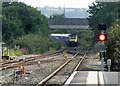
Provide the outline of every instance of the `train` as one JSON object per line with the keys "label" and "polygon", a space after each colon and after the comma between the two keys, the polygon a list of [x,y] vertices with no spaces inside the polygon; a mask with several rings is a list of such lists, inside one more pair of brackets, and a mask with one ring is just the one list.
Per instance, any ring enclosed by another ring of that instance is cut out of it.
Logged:
{"label": "train", "polygon": [[78,45],[78,35],[74,34],[70,34],[72,35],[69,35],[69,46],[73,46],[73,47]]}
{"label": "train", "polygon": [[56,40],[61,40],[62,41],[67,45],[71,47],[77,46],[78,44],[78,35],[74,34],[51,34],[50,36],[54,38]]}
{"label": "train", "polygon": [[53,39],[58,40],[60,40],[64,42],[64,43],[68,43],[69,37],[70,34],[52,34],[50,35]]}

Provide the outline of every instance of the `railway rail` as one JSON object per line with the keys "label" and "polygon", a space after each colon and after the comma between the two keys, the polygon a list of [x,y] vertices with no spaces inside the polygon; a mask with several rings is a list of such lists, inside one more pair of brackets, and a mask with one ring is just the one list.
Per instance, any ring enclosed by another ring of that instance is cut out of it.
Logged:
{"label": "railway rail", "polygon": [[[45,84],[49,82],[52,78],[54,78],[57,74],[58,73],[63,70],[66,66],[66,65],[75,60],[75,58],[79,55],[81,55],[79,54],[85,51],[83,50],[86,50],[86,48],[81,49],[78,53],[77,51],[75,55],[74,53],[74,56],[70,59],[68,60],[58,68],[52,73],[41,81],[35,86],[40,86]],[[73,70],[72,71],[72,72],[77,70],[78,68],[78,66],[79,68],[82,62],[86,57],[87,54],[90,49],[87,49],[87,51],[85,52],[83,56],[81,56],[83,57],[78,59],[77,57],[77,61],[78,61],[76,65],[75,63],[75,66]]]}
{"label": "railway rail", "polygon": [[[15,83],[25,84],[27,83],[27,84],[31,83],[29,84],[33,84],[37,85],[38,82],[41,81],[55,70],[61,65],[65,62],[68,61],[64,67],[59,70],[58,71],[58,72],[65,68],[67,68],[66,65],[69,64],[67,65],[72,64],[70,63],[74,61],[75,65],[74,67],[76,66],[76,62],[77,64],[79,60],[83,58],[79,58],[76,56],[81,55],[83,55],[83,51],[86,49],[81,50],[81,52],[78,51],[80,50],[74,49],[67,50],[68,52],[66,54],[66,55],[64,55],[63,51],[61,51],[58,53],[48,54],[50,55],[46,54],[45,55],[38,57],[39,56],[33,57],[25,58],[24,63],[23,65],[23,60],[18,59],[21,61],[19,62],[20,61],[16,62],[7,62],[2,64],[4,65],[0,66],[4,68],[1,70],[5,71],[3,72],[8,72],[6,71],[9,70],[10,71],[9,74],[5,75],[5,73],[2,74],[2,75],[1,79],[3,83],[8,83],[12,81],[14,79],[10,77],[13,76],[14,72],[14,71],[19,72],[20,69],[17,67],[20,66],[24,65],[25,67],[26,72],[25,73],[31,73],[29,74],[31,75],[27,75],[25,74],[25,76],[24,75],[23,73],[23,76],[22,77],[18,74],[17,78],[18,76],[19,81],[15,81]],[[28,81],[24,80],[24,77],[27,76],[30,79],[26,80]],[[45,70],[46,73],[42,73],[42,70]],[[8,77],[7,76],[9,77],[9,79],[5,79],[4,77]],[[41,65],[39,67],[38,63],[39,61]],[[47,70],[49,70],[50,68],[50,71],[47,72]],[[36,79],[36,81],[34,81],[34,78]],[[22,80],[23,80],[25,81],[23,83]],[[7,69],[7,70],[5,70],[3,70],[4,69]],[[57,71],[56,74],[58,74]],[[52,79],[51,77],[50,81]],[[66,56],[67,56],[67,58],[65,57]],[[9,69],[6,68],[11,68]],[[28,70],[31,69],[33,70]],[[10,83],[13,84],[14,84],[14,83]],[[71,59],[72,57],[72,61]],[[32,77],[34,77],[33,79]],[[76,60],[78,61],[75,61]],[[55,65],[57,66],[54,66]],[[2,79],[3,77],[3,80]],[[22,79],[19,79],[20,78]]]}
{"label": "railway rail", "polygon": [[[9,68],[18,67],[24,65],[22,64],[27,65],[31,65],[36,64],[39,62],[35,60],[37,60],[44,57],[45,58],[46,56],[46,58],[51,56],[54,55],[58,55],[64,51],[65,50],[60,50],[55,52],[54,52],[42,55],[33,57],[29,57],[22,59],[17,60],[15,59],[16,60],[5,61],[1,62],[0,65],[0,70],[3,70]],[[43,63],[49,61],[55,61],[50,59],[48,60],[42,60],[41,63]]]}

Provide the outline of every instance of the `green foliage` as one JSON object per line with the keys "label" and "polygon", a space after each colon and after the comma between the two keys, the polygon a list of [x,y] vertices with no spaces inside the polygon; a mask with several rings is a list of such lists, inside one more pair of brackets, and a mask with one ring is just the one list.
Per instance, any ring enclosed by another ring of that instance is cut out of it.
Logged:
{"label": "green foliage", "polygon": [[53,52],[57,49],[51,47],[50,47],[48,52]]}
{"label": "green foliage", "polygon": [[21,47],[26,47],[27,48],[29,53],[36,54],[48,52],[49,50],[52,51],[58,50],[62,48],[64,44],[62,42],[58,41],[55,40],[49,37],[44,37],[39,35],[31,34],[27,34],[29,35],[25,35],[21,37],[20,37],[17,39],[13,41],[13,45],[19,45]]}
{"label": "green foliage", "polygon": [[13,50],[15,49],[10,49],[9,53],[11,53],[9,55],[10,57],[19,56],[21,55],[21,52],[19,51]]}
{"label": "green foliage", "polygon": [[27,50],[24,46],[24,48],[20,48],[20,46],[15,46],[17,45],[14,46],[9,49],[9,55],[10,57],[14,57],[23,55],[27,55],[28,53],[28,48]]}
{"label": "green foliage", "polygon": [[38,33],[42,35],[43,36],[45,36],[49,34],[50,32],[48,24],[48,19],[39,11],[37,9],[20,2],[14,2],[10,4],[8,2],[4,2],[6,3],[3,3],[3,10],[2,21],[3,19],[2,23],[3,27],[2,32],[4,33],[2,37],[3,37],[3,41],[8,42],[6,43],[11,43],[13,39],[15,39],[23,35],[31,33]]}
{"label": "green foliage", "polygon": [[93,3],[92,6],[89,6],[89,11],[87,11],[91,14],[88,19],[89,19],[90,23],[90,26],[96,28],[97,28],[98,23],[99,24],[103,24],[102,23],[107,25],[108,28],[112,23],[118,16],[117,17],[118,11],[118,6],[120,6],[118,3],[95,3],[97,4]]}
{"label": "green foliage", "polygon": [[[48,37],[48,34],[50,34],[50,31],[48,23],[48,19],[39,11],[37,9],[20,2],[14,2],[10,4],[8,2],[4,2],[6,3],[3,3],[3,10],[2,20],[3,26],[2,33],[3,31],[2,38],[3,36],[3,41],[9,44],[9,46],[13,46],[12,47],[10,50],[10,55],[12,56],[16,56],[25,54],[29,54],[30,53],[35,54],[44,53],[50,51],[54,51],[62,48],[63,47],[63,43],[58,41],[53,40],[52,38]],[[14,46],[15,45],[17,46]]]}
{"label": "green foliage", "polygon": [[51,18],[64,18],[64,14],[56,14],[51,16],[49,17]]}
{"label": "green foliage", "polygon": [[94,35],[92,30],[66,30],[58,29],[60,30],[56,30],[50,31],[54,33],[68,34],[77,34],[78,35],[78,39],[79,43],[78,47],[91,46],[93,41],[93,37]]}
{"label": "green foliage", "polygon": [[[108,38],[106,43],[107,49],[106,56],[108,56],[104,59],[107,60],[109,58],[113,59],[112,60],[112,70],[120,70],[120,58],[119,60],[120,56],[120,19],[116,19],[119,17],[120,17],[120,3],[94,3],[90,6],[89,7],[89,11],[87,11],[91,14],[88,19],[89,19],[89,23],[90,25],[93,29],[95,35],[95,39],[98,39],[96,38],[99,33],[98,29],[97,28],[98,24],[102,24],[102,23],[107,25],[107,32]],[[111,26],[113,27],[110,27]]]}
{"label": "green foliage", "polygon": [[120,19],[117,19],[113,24],[113,26],[107,31],[108,35],[108,39],[106,44],[107,48],[107,58],[111,58],[112,60],[112,70],[120,70]]}
{"label": "green foliage", "polygon": [[2,47],[2,55],[4,56],[8,56],[8,48],[6,47]]}
{"label": "green foliage", "polygon": [[111,27],[111,25],[114,20],[118,18],[118,15],[116,14],[120,14],[120,11],[117,9],[120,7],[120,3],[93,3],[90,7],[89,5],[89,10],[88,11],[90,14],[89,18],[88,18],[90,26],[90,28],[91,26],[94,32],[95,38],[94,42],[96,40],[97,41],[96,39],[97,37],[98,32],[99,34],[98,30],[98,26],[97,28],[98,24],[106,24],[108,28],[110,25]]}
{"label": "green foliage", "polygon": [[8,52],[9,52],[9,56],[12,57],[17,56],[21,56],[22,54],[22,50],[21,52],[20,47],[15,45],[12,49],[11,47]]}

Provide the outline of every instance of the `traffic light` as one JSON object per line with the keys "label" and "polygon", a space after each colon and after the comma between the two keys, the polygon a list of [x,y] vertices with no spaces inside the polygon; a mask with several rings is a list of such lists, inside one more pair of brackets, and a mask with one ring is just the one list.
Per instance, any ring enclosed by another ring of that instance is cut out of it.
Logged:
{"label": "traffic light", "polygon": [[97,38],[97,41],[106,41],[107,39],[107,35],[103,34],[99,34]]}

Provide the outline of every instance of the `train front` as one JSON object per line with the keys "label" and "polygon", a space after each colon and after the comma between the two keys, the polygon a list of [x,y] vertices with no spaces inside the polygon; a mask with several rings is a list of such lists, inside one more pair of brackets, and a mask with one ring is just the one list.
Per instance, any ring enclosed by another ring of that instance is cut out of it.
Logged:
{"label": "train front", "polygon": [[71,34],[73,35],[69,35],[69,46],[73,46],[73,47],[78,45],[78,36],[75,34]]}

